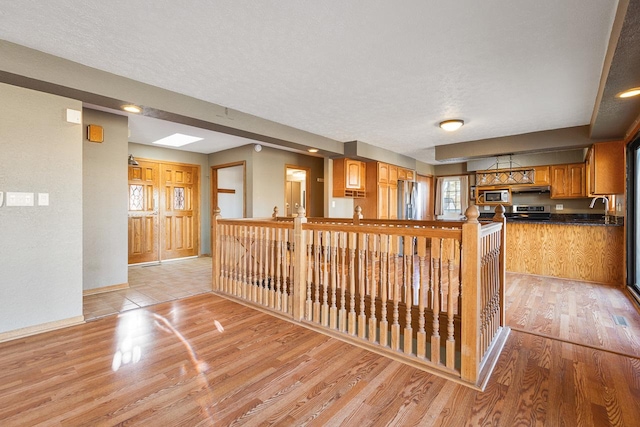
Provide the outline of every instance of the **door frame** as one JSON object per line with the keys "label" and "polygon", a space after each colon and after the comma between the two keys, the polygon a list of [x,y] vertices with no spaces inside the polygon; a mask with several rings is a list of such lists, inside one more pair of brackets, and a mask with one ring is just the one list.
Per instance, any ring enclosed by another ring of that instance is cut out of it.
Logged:
{"label": "door frame", "polygon": [[159,179],[157,224],[158,236],[157,240],[158,250],[158,260],[146,263],[134,264],[128,264],[129,266],[134,265],[157,263],[161,263],[164,261],[174,260],[172,259],[163,259],[164,226],[162,220],[163,204],[165,195],[162,182],[162,165],[186,166],[195,168],[194,181],[194,188],[196,189],[197,197],[193,197],[194,235],[193,240],[196,256],[201,256],[201,247],[200,249],[201,233],[200,208],[201,188],[200,184],[201,180],[201,169],[200,165],[196,164],[155,159],[136,157],[136,160],[155,163],[159,164],[158,181]]}
{"label": "door frame", "polygon": [[289,164],[285,164],[284,175],[284,181],[285,185],[283,190],[285,195],[284,200],[284,213],[286,216],[286,193],[287,171],[289,169],[297,169],[304,170],[306,175],[305,180],[305,215],[309,217],[310,205],[310,193],[311,187],[310,182],[311,172],[311,168],[303,166]]}
{"label": "door frame", "polygon": [[238,161],[236,162],[227,163],[219,165],[211,166],[210,181],[211,193],[210,214],[212,218],[215,214],[215,211],[218,207],[218,170],[221,169],[239,166],[243,166],[243,194],[242,196],[243,206],[242,210],[243,214],[243,218],[247,218],[246,209],[246,196],[247,192],[246,181],[246,161]]}
{"label": "door frame", "polygon": [[636,221],[637,210],[636,203],[640,204],[640,201],[636,201],[634,196],[638,190],[636,187],[640,174],[640,164],[637,163],[636,151],[640,151],[640,132],[627,144],[627,177],[626,200],[626,216],[625,220],[627,244],[626,247],[627,257],[627,288],[640,304],[640,288],[636,288],[635,284],[640,282],[640,271],[636,271],[636,259],[639,255],[638,250],[639,243],[635,240],[640,232],[640,225]]}

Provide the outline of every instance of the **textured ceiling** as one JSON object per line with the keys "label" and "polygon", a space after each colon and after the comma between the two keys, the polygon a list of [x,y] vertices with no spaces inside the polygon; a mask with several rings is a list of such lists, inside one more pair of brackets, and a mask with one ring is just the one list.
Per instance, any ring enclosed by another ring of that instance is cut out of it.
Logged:
{"label": "textured ceiling", "polygon": [[[380,1],[208,1],[180,2],[165,0],[117,1],[0,1],[0,38],[106,71],[342,141],[358,140],[432,163],[432,146],[588,124],[593,110],[617,2],[592,0]],[[463,118],[467,124],[457,133],[443,133],[436,124],[447,118]]]}

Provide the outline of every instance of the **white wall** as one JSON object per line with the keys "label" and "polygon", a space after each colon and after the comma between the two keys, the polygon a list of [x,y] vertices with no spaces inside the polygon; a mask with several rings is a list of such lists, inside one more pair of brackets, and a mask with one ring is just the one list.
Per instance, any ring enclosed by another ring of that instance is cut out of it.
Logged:
{"label": "white wall", "polygon": [[89,109],[83,109],[83,123],[85,127],[90,124],[104,126],[104,139],[103,143],[88,142],[85,131],[83,138],[83,289],[92,289],[128,283],[128,236],[127,211],[128,195],[127,191],[128,179],[128,121],[127,117]]}
{"label": "white wall", "polygon": [[7,85],[0,83],[0,187],[0,191],[49,193],[49,206],[36,206],[30,207],[0,207],[0,333],[47,323],[68,320],[82,315],[82,236],[83,228],[82,205],[82,125],[67,123],[65,113],[68,108],[81,111],[83,105],[78,101]]}
{"label": "white wall", "polygon": [[244,165],[237,165],[235,166],[217,169],[218,188],[231,190],[235,190],[235,193],[218,193],[218,206],[221,211],[222,218],[243,218],[244,214],[243,210],[244,204]]}

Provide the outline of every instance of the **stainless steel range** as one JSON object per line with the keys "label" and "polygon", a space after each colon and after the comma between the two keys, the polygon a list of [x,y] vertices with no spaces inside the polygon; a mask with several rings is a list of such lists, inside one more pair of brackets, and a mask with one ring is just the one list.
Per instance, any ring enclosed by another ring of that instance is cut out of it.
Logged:
{"label": "stainless steel range", "polygon": [[513,205],[510,210],[512,210],[505,215],[509,218],[516,220],[520,219],[527,220],[533,220],[546,221],[550,220],[551,216],[551,209],[550,205]]}

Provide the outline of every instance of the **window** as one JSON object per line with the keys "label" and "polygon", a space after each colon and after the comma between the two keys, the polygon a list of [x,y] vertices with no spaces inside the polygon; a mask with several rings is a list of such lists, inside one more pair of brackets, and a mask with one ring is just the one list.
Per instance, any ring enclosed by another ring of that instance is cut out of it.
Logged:
{"label": "window", "polygon": [[436,200],[436,212],[437,218],[444,219],[458,219],[462,217],[468,206],[469,199],[468,190],[468,176],[451,176],[449,177],[441,177],[437,179]]}
{"label": "window", "polygon": [[454,178],[445,178],[443,182],[442,195],[442,205],[443,215],[448,216],[456,216],[461,215],[461,202],[460,179],[456,177]]}
{"label": "window", "polygon": [[139,211],[143,210],[144,203],[143,190],[143,185],[130,185],[129,204],[129,210],[134,211]]}
{"label": "window", "polygon": [[174,209],[177,210],[183,210],[185,209],[185,205],[184,188],[180,187],[175,187],[174,190]]}

